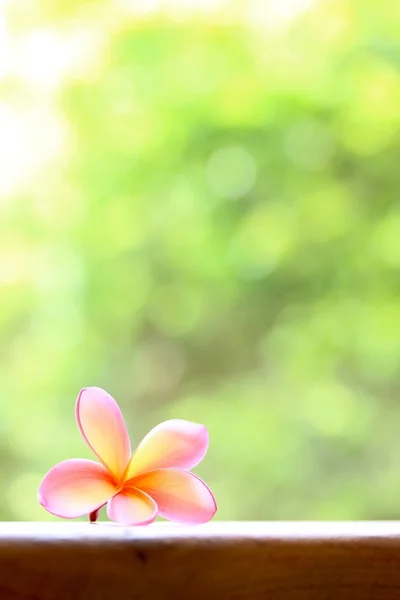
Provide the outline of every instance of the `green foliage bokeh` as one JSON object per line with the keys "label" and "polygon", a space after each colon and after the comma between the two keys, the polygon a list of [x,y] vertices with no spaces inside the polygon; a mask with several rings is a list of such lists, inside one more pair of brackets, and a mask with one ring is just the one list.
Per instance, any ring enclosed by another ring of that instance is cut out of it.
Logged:
{"label": "green foliage bokeh", "polygon": [[[400,39],[397,1],[317,2],[290,22],[260,25],[238,17],[233,7],[201,18],[182,11],[182,18],[162,11],[139,16],[123,10],[124,2],[52,2],[11,2],[7,17],[16,41],[39,40],[50,55],[60,39],[67,40],[67,54],[85,34],[90,52],[77,55],[73,69],[57,84],[57,61],[25,76],[11,69],[0,82],[0,126],[4,110],[31,115],[37,142],[25,153],[19,148],[14,164],[35,165],[46,141],[46,160],[15,186],[0,185],[0,376],[1,386],[0,453],[1,519],[51,519],[36,502],[36,490],[42,476],[57,461],[71,457],[91,457],[74,424],[74,401],[81,386],[100,385],[114,395],[124,411],[134,443],[161,420],[178,416],[207,424],[211,441],[208,456],[196,472],[208,482],[217,497],[220,519],[368,519],[400,517],[400,175]],[[5,165],[14,151],[11,130]],[[0,183],[12,175],[0,168]],[[56,131],[63,143],[51,143]]]}

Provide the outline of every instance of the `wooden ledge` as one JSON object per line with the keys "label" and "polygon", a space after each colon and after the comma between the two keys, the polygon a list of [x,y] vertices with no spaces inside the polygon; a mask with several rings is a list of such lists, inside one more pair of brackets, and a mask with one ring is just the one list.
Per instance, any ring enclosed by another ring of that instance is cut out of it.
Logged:
{"label": "wooden ledge", "polygon": [[400,522],[316,523],[216,522],[196,527],[185,527],[166,524],[130,528],[109,524],[59,523],[0,523],[0,600],[117,600],[119,596],[128,599],[193,599],[344,600],[400,600]]}

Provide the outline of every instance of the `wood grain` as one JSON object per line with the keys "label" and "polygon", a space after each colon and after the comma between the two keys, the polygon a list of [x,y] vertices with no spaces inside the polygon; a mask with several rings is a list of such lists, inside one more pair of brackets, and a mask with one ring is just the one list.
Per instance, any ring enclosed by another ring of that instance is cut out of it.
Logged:
{"label": "wood grain", "polygon": [[61,523],[0,523],[0,599],[5,600],[66,600],[169,599],[196,599],[341,600],[400,600],[400,523],[228,523],[218,522],[192,528],[161,524],[140,528],[129,528],[108,524]]}

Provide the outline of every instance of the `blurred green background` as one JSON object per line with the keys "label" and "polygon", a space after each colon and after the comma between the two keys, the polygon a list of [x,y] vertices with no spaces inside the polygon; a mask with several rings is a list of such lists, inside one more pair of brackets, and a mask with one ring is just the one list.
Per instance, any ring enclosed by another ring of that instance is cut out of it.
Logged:
{"label": "blurred green background", "polygon": [[400,62],[399,1],[371,0],[157,0],[3,0],[0,27],[0,453],[1,519],[52,519],[37,503],[36,491],[41,478],[56,461],[71,457],[90,457],[74,422],[74,402],[81,387],[97,384],[112,393],[124,411],[134,443],[159,421],[173,417],[205,422],[212,438],[208,455],[196,472],[208,482],[218,499],[218,519],[400,519]]}

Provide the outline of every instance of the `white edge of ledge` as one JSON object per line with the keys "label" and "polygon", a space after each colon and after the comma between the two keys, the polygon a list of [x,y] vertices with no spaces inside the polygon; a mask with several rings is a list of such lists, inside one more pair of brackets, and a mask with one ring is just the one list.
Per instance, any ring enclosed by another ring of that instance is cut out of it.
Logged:
{"label": "white edge of ledge", "polygon": [[142,527],[133,526],[129,527],[110,523],[100,523],[92,524],[81,522],[59,521],[61,522],[0,522],[0,540],[9,542],[33,541],[81,541],[100,540],[113,542],[117,541],[187,539],[252,539],[277,540],[351,538],[391,538],[400,536],[400,521],[395,521],[309,522],[267,522],[263,521],[243,522],[214,521],[203,525],[193,526],[185,526],[168,523],[157,523]]}

